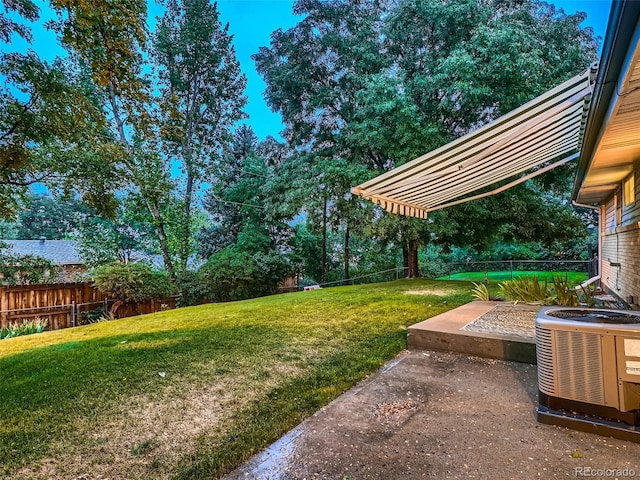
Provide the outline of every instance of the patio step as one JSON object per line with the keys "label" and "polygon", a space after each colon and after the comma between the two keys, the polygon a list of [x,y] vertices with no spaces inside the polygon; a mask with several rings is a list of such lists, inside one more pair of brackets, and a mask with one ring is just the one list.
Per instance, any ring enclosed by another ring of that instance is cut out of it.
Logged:
{"label": "patio step", "polygon": [[465,353],[474,356],[533,364],[536,364],[535,341],[535,336],[511,335],[493,331],[475,332],[461,330],[464,326],[477,319],[491,310],[501,302],[487,302],[475,301],[426,320],[408,328],[408,348]]}

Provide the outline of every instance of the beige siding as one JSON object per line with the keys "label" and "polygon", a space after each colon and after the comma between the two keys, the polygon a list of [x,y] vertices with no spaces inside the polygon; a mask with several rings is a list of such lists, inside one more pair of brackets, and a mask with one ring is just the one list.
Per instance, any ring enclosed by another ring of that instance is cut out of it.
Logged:
{"label": "beige siding", "polygon": [[635,203],[628,205],[623,205],[622,214],[622,225],[626,225],[630,223],[637,222],[640,220],[640,202],[638,197],[640,194],[640,171],[636,169],[635,176],[635,195],[636,199]]}
{"label": "beige siding", "polygon": [[[613,293],[637,308],[640,303],[640,202],[624,207],[622,211],[622,225],[616,225],[615,216],[615,202],[613,196],[605,201],[601,208],[602,220],[600,231],[602,236],[601,257],[601,275],[602,283]],[[640,172],[636,172],[636,197],[639,191],[637,183]]]}
{"label": "beige siding", "polygon": [[604,226],[603,224],[604,231],[614,230],[616,226],[616,208],[614,199],[613,195],[607,199],[604,205],[604,211],[605,209],[604,218]]}

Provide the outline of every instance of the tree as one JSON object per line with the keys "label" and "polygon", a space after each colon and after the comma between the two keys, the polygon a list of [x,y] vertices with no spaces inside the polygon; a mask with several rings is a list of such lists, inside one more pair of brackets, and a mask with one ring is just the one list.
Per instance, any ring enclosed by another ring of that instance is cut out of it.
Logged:
{"label": "tree", "polygon": [[[584,15],[567,15],[551,6],[534,0],[519,2],[444,1],[404,0],[394,3],[303,0],[295,4],[296,12],[307,14],[301,22],[289,30],[274,32],[270,48],[262,47],[255,57],[258,68],[267,83],[267,97],[272,107],[282,113],[287,128],[284,133],[294,144],[315,154],[314,163],[324,171],[323,161],[345,160],[350,168],[359,165],[366,167],[370,178],[444,144],[509,111],[587,67],[596,56],[596,44],[592,30],[579,27]],[[403,220],[389,220],[387,214],[376,214],[383,222],[377,232],[402,246],[410,273],[417,273],[417,249],[422,243],[431,240],[433,231],[447,231],[449,211],[431,217],[442,226]],[[487,229],[482,222],[494,206],[488,199],[482,207],[458,206],[458,212],[479,210],[477,220],[465,223],[460,241],[475,237],[472,225]],[[326,192],[329,206],[339,203],[340,179],[321,184],[316,170],[313,190]],[[518,217],[504,214],[494,223],[497,230]]]}
{"label": "tree", "polygon": [[106,96],[111,109],[111,119],[117,133],[117,139],[124,145],[130,148],[125,125],[134,125],[139,128],[129,134],[140,135],[148,124],[148,113],[142,108],[148,97],[148,92],[141,75],[141,47],[146,43],[146,2],[138,0],[112,2],[108,0],[96,0],[89,2],[78,2],[74,0],[52,0],[51,3],[58,13],[58,21],[49,23],[49,27],[61,34],[63,44],[74,53],[81,62],[88,67],[94,82]]}
{"label": "tree", "polygon": [[21,24],[8,14],[16,14],[21,17],[32,22],[39,19],[39,10],[35,3],[30,0],[3,0],[2,4],[4,8],[4,12],[0,13],[0,41],[6,43],[10,43],[12,34],[15,33],[27,41],[31,41],[32,37],[30,29],[26,26]]}
{"label": "tree", "polygon": [[16,239],[36,239],[43,237],[50,239],[63,239],[68,238],[77,233],[79,229],[90,213],[86,205],[75,199],[54,198],[50,196],[33,194],[28,197],[25,205],[22,205],[17,218]]}
{"label": "tree", "polygon": [[286,187],[295,189],[300,193],[287,196],[294,202],[303,201],[298,207],[319,220],[323,232],[322,281],[325,277],[326,253],[326,229],[344,227],[345,278],[348,278],[349,250],[349,232],[361,225],[362,203],[348,193],[350,186],[364,180],[366,170],[359,167],[374,159],[355,154],[341,133],[356,113],[355,99],[368,75],[378,71],[385,66],[386,58],[381,49],[380,37],[383,11],[382,2],[371,0],[322,2],[317,0],[301,0],[294,5],[294,12],[305,16],[302,21],[287,31],[279,30],[273,33],[271,47],[262,47],[254,57],[258,71],[264,78],[267,85],[266,97],[271,107],[281,113],[286,127],[284,134],[288,141],[303,153],[291,159],[285,168],[296,174]]}
{"label": "tree", "polygon": [[95,217],[84,222],[76,237],[78,253],[85,265],[92,268],[98,266],[115,262],[128,263],[133,259],[136,251],[142,251],[142,232],[134,225],[121,219],[112,220]]}
{"label": "tree", "polygon": [[[203,258],[207,258],[228,246],[241,243],[240,248],[251,253],[284,248],[292,230],[283,220],[277,208],[280,201],[272,190],[274,178],[278,176],[277,169],[268,165],[276,165],[286,154],[270,140],[258,144],[256,135],[250,127],[240,126],[234,134],[234,139],[225,156],[225,161],[220,163],[214,171],[215,182],[205,196],[204,203],[205,209],[211,215],[212,224],[199,233],[200,253]],[[262,151],[263,158],[257,154]]]}
{"label": "tree", "polygon": [[200,270],[200,277],[209,288],[209,300],[217,302],[233,301],[273,294],[277,292],[279,282],[288,274],[291,273],[291,266],[286,257],[278,252],[273,251],[250,253],[241,247],[237,246],[228,247],[213,255]]}
{"label": "tree", "polygon": [[119,186],[140,197],[152,218],[165,266],[171,278],[175,276],[172,255],[167,232],[168,228],[166,214],[172,200],[171,195],[175,187],[168,160],[160,155],[151,109],[151,85],[142,72],[143,63],[142,48],[146,41],[146,2],[139,0],[115,3],[105,0],[89,2],[78,2],[70,0],[52,0],[52,5],[58,10],[58,20],[49,25],[62,35],[62,43],[88,68],[108,130],[107,135],[112,141],[112,148],[119,149],[117,178],[127,179]]}
{"label": "tree", "polygon": [[167,297],[173,292],[173,286],[166,274],[152,271],[148,266],[137,264],[127,264],[115,263],[98,267],[94,274],[94,281],[98,290],[109,297],[117,299],[110,309],[110,315],[114,316],[118,308],[123,304],[130,302],[138,303],[153,299],[162,299]]}
{"label": "tree", "polygon": [[[82,58],[78,63],[76,57],[55,60],[50,64],[41,60],[32,50],[25,54],[6,51],[0,57],[0,72],[6,80],[0,92],[0,219],[13,216],[18,203],[26,194],[27,188],[37,182],[44,183],[52,190],[81,193],[84,201],[103,213],[111,213],[114,190],[110,181],[113,170],[114,151],[104,146],[104,118],[82,68]],[[39,11],[35,3],[29,0],[4,0],[4,11],[0,16],[0,41],[10,44],[13,32],[29,42],[33,39],[30,30],[21,20],[34,21],[39,20]],[[110,6],[116,17],[124,4]],[[54,8],[65,2],[53,2]]]}
{"label": "tree", "polygon": [[194,196],[207,173],[216,162],[220,162],[224,146],[230,139],[232,126],[244,116],[242,109],[246,103],[246,98],[243,94],[247,79],[242,75],[229,32],[229,25],[221,26],[216,5],[206,0],[169,0],[164,14],[158,25],[154,40],[154,57],[159,70],[161,98],[161,132],[166,142],[166,150],[172,159],[179,160],[184,175],[182,233],[179,248],[180,268],[186,269],[192,245],[192,212]]}
{"label": "tree", "polygon": [[65,66],[60,59],[50,65],[40,60],[33,51],[26,54],[10,53],[0,55],[0,72],[6,79],[5,86],[0,89],[0,219],[14,216],[19,200],[26,195],[27,187],[38,182],[47,184],[51,188],[59,187],[69,191],[79,191],[87,195],[88,203],[103,209],[110,203],[96,192],[108,192],[108,183],[111,155],[105,154],[99,159],[89,153],[95,151],[84,139],[97,136],[102,127],[100,112],[86,90],[78,73],[73,71],[68,62]]}

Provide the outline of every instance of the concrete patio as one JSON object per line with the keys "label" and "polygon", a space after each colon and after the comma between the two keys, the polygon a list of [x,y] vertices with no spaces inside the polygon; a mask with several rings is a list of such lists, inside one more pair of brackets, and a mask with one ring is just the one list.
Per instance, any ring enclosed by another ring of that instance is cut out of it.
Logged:
{"label": "concrete patio", "polygon": [[264,451],[224,478],[228,480],[252,479],[259,480],[329,479],[334,480],[424,478],[450,479],[469,478],[494,480],[536,478],[621,478],[640,475],[640,444],[633,443],[538,423],[535,418],[537,402],[537,381],[534,340],[528,324],[536,307],[530,308],[515,322],[495,314],[496,302],[474,302],[408,328],[410,351],[405,351],[378,371],[305,421]]}

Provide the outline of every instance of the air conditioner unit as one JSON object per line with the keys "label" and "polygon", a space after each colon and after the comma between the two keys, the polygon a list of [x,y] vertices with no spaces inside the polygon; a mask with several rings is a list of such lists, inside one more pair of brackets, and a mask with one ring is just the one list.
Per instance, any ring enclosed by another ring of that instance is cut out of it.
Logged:
{"label": "air conditioner unit", "polygon": [[539,401],[537,415],[538,421],[625,439],[640,442],[640,314],[628,311],[557,307],[545,307],[540,310],[536,319],[536,344],[538,371]]}

